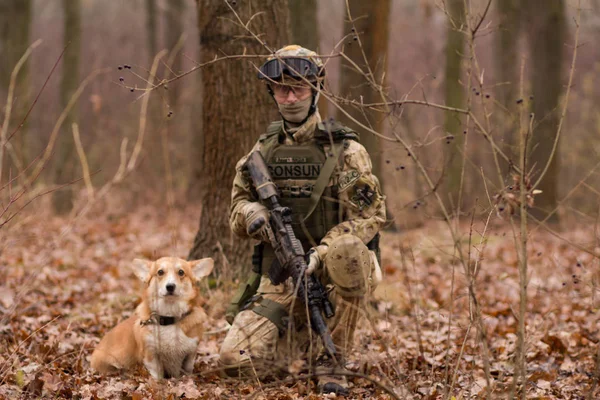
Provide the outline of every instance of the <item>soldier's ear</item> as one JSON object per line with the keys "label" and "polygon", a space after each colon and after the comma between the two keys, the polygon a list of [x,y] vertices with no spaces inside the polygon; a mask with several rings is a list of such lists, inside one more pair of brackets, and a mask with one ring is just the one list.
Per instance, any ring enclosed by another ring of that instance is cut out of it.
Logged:
{"label": "soldier's ear", "polygon": [[142,282],[146,282],[149,278],[150,272],[152,266],[152,262],[148,260],[138,259],[133,259],[132,269],[135,274]]}
{"label": "soldier's ear", "polygon": [[204,258],[199,260],[189,261],[194,276],[196,280],[200,280],[208,275],[212,272],[214,265],[214,259],[210,258]]}

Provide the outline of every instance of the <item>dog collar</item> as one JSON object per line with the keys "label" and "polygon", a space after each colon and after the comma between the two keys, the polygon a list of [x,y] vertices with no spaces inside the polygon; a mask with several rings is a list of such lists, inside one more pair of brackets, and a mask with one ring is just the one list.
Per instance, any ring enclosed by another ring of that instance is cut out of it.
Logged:
{"label": "dog collar", "polygon": [[181,317],[168,316],[152,315],[149,319],[144,321],[139,321],[142,326],[155,324],[158,323],[158,325],[165,326],[172,325],[189,315],[192,311],[190,310],[182,315]]}
{"label": "dog collar", "polygon": [[176,317],[168,316],[158,316],[158,321],[159,325],[163,326],[175,324],[176,321]]}

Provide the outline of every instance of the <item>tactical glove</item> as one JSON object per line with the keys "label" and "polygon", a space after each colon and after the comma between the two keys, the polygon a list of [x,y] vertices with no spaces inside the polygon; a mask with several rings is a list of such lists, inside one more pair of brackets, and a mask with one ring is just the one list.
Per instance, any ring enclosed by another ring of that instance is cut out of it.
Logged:
{"label": "tactical glove", "polygon": [[311,248],[307,253],[307,265],[306,274],[309,275],[322,266],[322,254],[326,254],[327,250],[327,245],[321,245]]}
{"label": "tactical glove", "polygon": [[258,202],[253,202],[246,205],[244,209],[244,213],[246,221],[246,229],[249,236],[260,241],[269,242],[269,237],[268,233],[270,228],[269,221],[269,216],[267,208]]}

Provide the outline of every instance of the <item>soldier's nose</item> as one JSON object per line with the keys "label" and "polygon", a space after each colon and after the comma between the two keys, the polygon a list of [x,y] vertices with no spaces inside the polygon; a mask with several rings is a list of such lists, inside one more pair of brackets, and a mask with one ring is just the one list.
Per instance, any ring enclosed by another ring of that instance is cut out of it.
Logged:
{"label": "soldier's nose", "polygon": [[166,285],[166,289],[169,294],[171,294],[175,291],[176,287],[176,285],[172,283],[170,283]]}
{"label": "soldier's nose", "polygon": [[295,94],[293,90],[290,90],[286,99],[287,104],[293,104],[297,102],[298,100],[298,99]]}

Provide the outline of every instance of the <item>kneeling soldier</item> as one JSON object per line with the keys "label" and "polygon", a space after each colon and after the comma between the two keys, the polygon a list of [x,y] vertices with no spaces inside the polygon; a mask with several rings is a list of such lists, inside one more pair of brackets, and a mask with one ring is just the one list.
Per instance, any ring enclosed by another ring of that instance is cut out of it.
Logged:
{"label": "kneeling soldier", "polygon": [[[308,273],[314,274],[329,290],[329,297],[335,308],[335,316],[326,321],[337,352],[336,360],[343,366],[344,357],[351,350],[355,328],[365,298],[381,279],[378,257],[378,233],[385,221],[385,203],[377,177],[373,175],[370,157],[359,141],[356,132],[333,121],[321,121],[317,105],[325,74],[323,63],[314,52],[291,44],[279,50],[261,66],[259,74],[276,103],[282,119],[271,123],[252,150],[261,152],[279,192],[282,205],[291,208],[293,231],[307,253]],[[247,156],[238,161],[236,176],[233,183],[230,225],[234,233],[242,237],[250,236],[262,242],[255,247],[253,276],[234,298],[227,314],[232,325],[219,352],[221,363],[228,373],[234,376],[254,370],[266,373],[279,361],[288,363],[308,354],[317,356],[316,365],[326,372],[337,366],[310,332],[305,303],[294,296],[294,284],[291,279],[275,286],[267,276],[276,258],[269,237],[269,223],[254,231],[258,220],[270,221],[267,208],[258,201],[256,190],[244,168]],[[319,389],[324,393],[347,394],[346,376],[319,375]]]}

